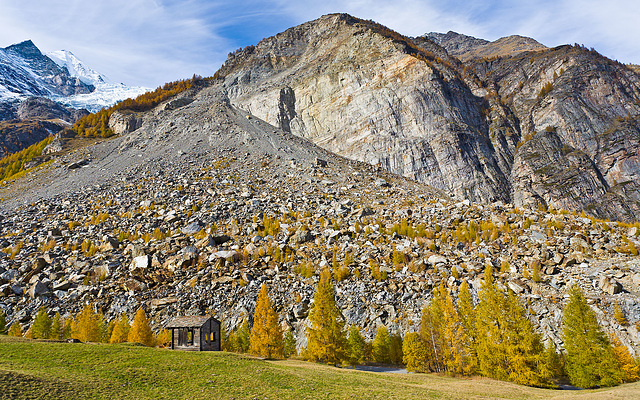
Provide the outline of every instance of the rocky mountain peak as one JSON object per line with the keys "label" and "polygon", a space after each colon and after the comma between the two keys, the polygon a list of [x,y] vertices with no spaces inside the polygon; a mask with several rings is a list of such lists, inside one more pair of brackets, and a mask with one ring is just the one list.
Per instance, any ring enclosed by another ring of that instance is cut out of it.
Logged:
{"label": "rocky mountain peak", "polygon": [[445,34],[432,32],[420,37],[430,39],[446,49],[449,54],[458,58],[463,61],[469,61],[475,59],[510,56],[529,51],[535,51],[547,49],[547,47],[533,39],[528,37],[517,35],[512,35],[498,39],[492,42],[470,36],[450,31]]}

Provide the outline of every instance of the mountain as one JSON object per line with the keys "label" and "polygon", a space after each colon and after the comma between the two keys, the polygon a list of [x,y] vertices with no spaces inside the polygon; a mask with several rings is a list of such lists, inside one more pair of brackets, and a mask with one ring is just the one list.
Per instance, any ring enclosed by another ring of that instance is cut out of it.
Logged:
{"label": "mountain", "polygon": [[501,38],[493,42],[450,31],[445,34],[433,32],[427,34],[414,40],[422,38],[431,40],[444,48],[451,55],[456,57],[464,62],[476,59],[513,56],[520,53],[547,49],[548,48],[531,38],[515,35]]}
{"label": "mountain", "polygon": [[119,101],[130,98],[134,98],[150,90],[149,88],[134,86],[128,86],[122,83],[114,83],[105,76],[97,72],[80,60],[70,51],[62,50],[46,54],[60,66],[66,68],[69,72],[71,76],[76,77],[85,83],[93,86],[96,89],[90,93],[75,94],[71,96],[57,97],[55,100],[70,107],[77,108],[85,108],[94,113],[104,107],[108,107]]}
{"label": "mountain", "polygon": [[5,48],[0,48],[0,101],[23,99],[29,96],[49,97],[54,96],[66,96],[91,92],[95,88],[83,82],[79,79],[70,75],[67,69],[60,67],[48,57],[41,53],[32,41],[28,40]]}
{"label": "mountain", "polygon": [[[230,55],[220,71],[232,104],[284,129],[348,158],[368,162],[443,190],[456,198],[482,202],[504,201],[518,205],[538,205],[586,212],[599,217],[636,221],[640,211],[640,166],[638,162],[640,82],[636,71],[581,47],[563,46],[549,49],[530,39],[513,36],[491,43],[451,33],[437,37],[445,49],[426,36],[412,40],[375,23],[340,14],[330,15],[290,29]],[[450,55],[447,46],[462,58]]]}
{"label": "mountain", "polygon": [[[580,285],[608,335],[614,333],[634,352],[639,351],[640,225],[617,223],[544,207],[525,200],[538,196],[550,206],[575,197],[592,201],[586,211],[628,217],[636,178],[603,193],[591,186],[606,183],[608,174],[633,173],[635,119],[618,120],[615,130],[600,124],[638,107],[624,102],[636,97],[635,73],[584,48],[562,47],[464,63],[429,38],[410,39],[377,24],[337,13],[298,26],[232,54],[214,77],[199,81],[151,108],[125,106],[110,114],[108,125],[117,134],[107,139],[58,137],[49,162],[0,188],[0,245],[0,304],[10,321],[27,330],[41,306],[69,318],[91,302],[110,320],[143,307],[156,330],[177,315],[215,315],[230,333],[253,315],[258,288],[266,283],[281,325],[294,333],[299,348],[305,347],[309,311],[320,270],[332,270],[338,306],[347,326],[356,325],[369,341],[383,324],[394,334],[417,331],[424,306],[442,284],[454,298],[465,281],[476,300],[487,270],[494,271],[497,288],[517,295],[544,341],[562,349],[562,312],[570,285]],[[617,304],[628,319],[628,326],[613,316]]]}

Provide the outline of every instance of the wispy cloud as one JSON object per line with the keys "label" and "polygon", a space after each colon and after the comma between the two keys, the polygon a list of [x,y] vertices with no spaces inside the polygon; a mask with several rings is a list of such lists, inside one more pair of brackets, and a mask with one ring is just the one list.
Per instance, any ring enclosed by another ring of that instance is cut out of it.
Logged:
{"label": "wispy cloud", "polygon": [[577,42],[596,49],[605,55],[623,62],[640,63],[640,47],[635,43],[640,34],[640,3],[636,0],[490,0],[471,2],[467,0],[327,0],[323,1],[259,0],[215,1],[199,0],[46,0],[0,0],[0,47],[31,38],[44,51],[64,49],[70,50],[97,70],[116,80],[131,84],[155,86],[167,81],[187,77],[193,74],[212,75],[231,50],[251,44],[293,26],[328,13],[343,12],[382,23],[404,34],[414,36],[433,31],[445,32],[451,30],[492,40],[511,34],[530,36],[549,46]]}

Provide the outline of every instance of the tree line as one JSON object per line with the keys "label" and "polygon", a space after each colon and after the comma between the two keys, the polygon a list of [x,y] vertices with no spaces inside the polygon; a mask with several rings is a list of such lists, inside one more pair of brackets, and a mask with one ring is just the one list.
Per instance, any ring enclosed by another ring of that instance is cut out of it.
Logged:
{"label": "tree line", "polygon": [[7,330],[5,313],[0,309],[0,333],[7,333],[11,336],[24,337],[34,339],[40,339],[61,340],[76,339],[83,342],[118,343],[128,342],[137,343],[147,346],[162,346],[170,341],[170,332],[166,330],[161,331],[157,334],[153,332],[143,309],[139,308],[131,325],[125,313],[110,321],[106,321],[101,312],[95,310],[93,304],[85,304],[82,310],[75,316],[64,318],[57,311],[52,319],[45,308],[40,308],[33,322],[27,331],[23,332],[20,324],[17,320]]}

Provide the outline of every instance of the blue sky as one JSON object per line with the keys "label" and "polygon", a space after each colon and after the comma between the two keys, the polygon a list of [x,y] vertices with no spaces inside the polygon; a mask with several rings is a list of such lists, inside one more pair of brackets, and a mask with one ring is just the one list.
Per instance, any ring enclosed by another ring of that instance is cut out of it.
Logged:
{"label": "blue sky", "polygon": [[195,73],[208,76],[217,70],[229,52],[280,32],[290,27],[332,12],[346,12],[361,18],[372,19],[407,35],[414,36],[433,31],[446,32],[450,30],[491,40],[512,34],[530,36],[548,46],[578,43],[594,48],[604,55],[622,62],[640,64],[640,45],[636,42],[640,35],[640,1],[636,0],[479,0],[473,1],[451,0],[359,0],[339,1],[335,0],[313,1],[255,0],[218,1],[190,0],[180,1],[168,0],[0,0],[0,48],[31,38],[42,51],[69,50],[90,66],[113,80],[132,85],[157,86],[167,81],[188,77]]}

